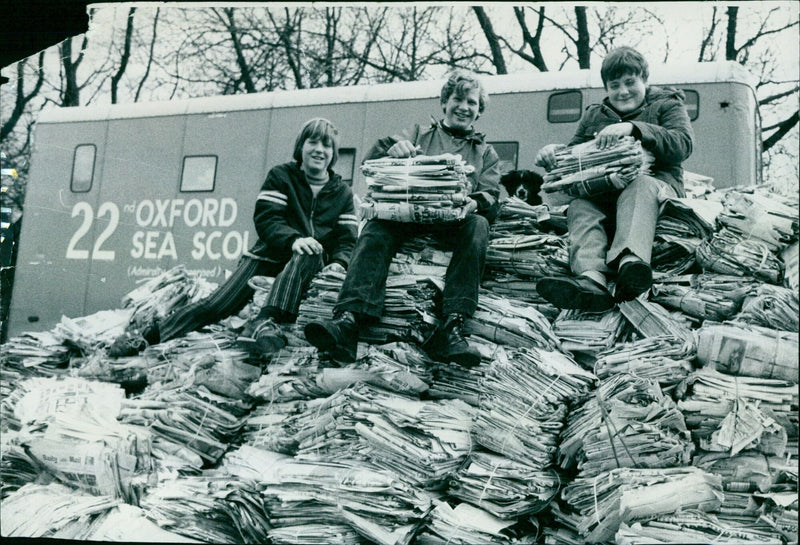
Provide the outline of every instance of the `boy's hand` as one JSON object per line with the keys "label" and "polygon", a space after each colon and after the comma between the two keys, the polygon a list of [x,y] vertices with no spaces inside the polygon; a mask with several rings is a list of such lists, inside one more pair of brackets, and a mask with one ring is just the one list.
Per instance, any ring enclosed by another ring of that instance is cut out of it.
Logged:
{"label": "boy's hand", "polygon": [[556,162],[555,152],[566,147],[564,144],[551,144],[545,146],[538,151],[535,160],[535,164],[543,167],[548,171],[549,171],[556,166]]}
{"label": "boy's hand", "polygon": [[633,124],[629,122],[622,122],[607,126],[597,133],[596,133],[595,137],[597,144],[597,148],[602,149],[610,148],[616,146],[619,142],[619,138],[623,136],[628,136],[632,134],[633,130]]}
{"label": "boy's hand", "polygon": [[332,272],[344,274],[345,270],[341,264],[337,262],[332,262],[324,267],[322,270],[323,273],[328,272]]}
{"label": "boy's hand", "polygon": [[472,197],[467,197],[467,201],[465,207],[465,211],[464,216],[476,211],[478,207],[478,202],[471,198]]}
{"label": "boy's hand", "polygon": [[294,241],[291,248],[294,253],[312,255],[322,253],[323,249],[322,245],[317,240],[312,237],[305,237],[303,238],[299,238]]}
{"label": "boy's hand", "polygon": [[408,140],[402,140],[397,142],[389,148],[388,153],[391,157],[398,158],[414,157],[421,152],[421,147],[415,146]]}

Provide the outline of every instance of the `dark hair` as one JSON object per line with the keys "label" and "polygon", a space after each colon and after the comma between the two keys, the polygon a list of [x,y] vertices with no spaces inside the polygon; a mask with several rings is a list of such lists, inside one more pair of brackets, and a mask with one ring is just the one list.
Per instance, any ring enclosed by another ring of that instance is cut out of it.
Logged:
{"label": "dark hair", "polygon": [[441,93],[440,102],[443,107],[454,93],[458,97],[463,97],[469,91],[473,89],[478,89],[479,93],[479,106],[478,113],[482,115],[489,101],[488,95],[482,84],[473,73],[463,70],[454,70],[450,75],[443,87]]}
{"label": "dark hair", "polygon": [[601,70],[601,76],[604,87],[607,87],[608,82],[626,75],[636,75],[641,77],[646,83],[649,75],[648,63],[641,53],[630,47],[624,46],[613,50],[606,56],[602,63]]}
{"label": "dark hair", "polygon": [[302,149],[306,140],[311,138],[320,140],[326,145],[330,145],[333,150],[332,158],[328,168],[332,168],[335,164],[338,158],[339,150],[339,144],[338,131],[331,121],[323,118],[313,118],[306,122],[298,135],[294,145],[293,158],[299,167],[302,163]]}

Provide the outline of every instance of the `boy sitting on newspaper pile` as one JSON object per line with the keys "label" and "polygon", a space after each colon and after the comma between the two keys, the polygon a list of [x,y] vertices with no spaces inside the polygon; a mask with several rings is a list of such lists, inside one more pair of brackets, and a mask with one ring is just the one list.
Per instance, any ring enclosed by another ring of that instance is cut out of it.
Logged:
{"label": "boy sitting on newspaper pile", "polygon": [[[614,177],[623,186],[598,195],[585,195],[570,201],[567,214],[568,221],[570,265],[574,276],[544,278],[536,284],[539,294],[558,308],[600,312],[611,309],[616,302],[629,301],[648,290],[652,284],[651,255],[660,202],[669,197],[685,197],[681,163],[692,153],[693,133],[681,90],[648,87],[648,63],[639,52],[629,47],[621,47],[609,53],[602,63],[601,77],[608,96],[602,102],[587,108],[569,145],[580,144],[594,139],[599,150],[612,148],[632,137],[641,142],[642,148],[653,155],[652,176],[634,170],[629,177]],[[549,171],[558,166],[557,151],[564,145],[552,144],[540,149],[535,162]],[[607,289],[607,276],[616,273],[616,284],[614,296]]]}
{"label": "boy sitting on newspaper pile", "polygon": [[464,320],[475,312],[488,243],[489,221],[496,212],[500,180],[499,158],[496,152],[472,126],[485,109],[488,97],[480,82],[470,73],[459,71],[453,73],[443,87],[440,99],[445,118],[422,130],[418,124],[409,134],[380,139],[367,156],[367,160],[387,156],[396,158],[438,155],[448,153],[460,155],[475,170],[467,175],[471,188],[464,207],[462,220],[436,223],[420,223],[393,221],[375,218],[368,221],[360,234],[332,319],[315,321],[306,325],[304,332],[308,341],[319,349],[330,353],[335,360],[344,362],[355,361],[359,323],[380,318],[382,312],[389,265],[401,242],[429,232],[454,250],[447,270],[442,305],[443,324],[425,345],[431,356],[439,360],[471,366],[480,364],[480,353],[466,341],[462,331]]}

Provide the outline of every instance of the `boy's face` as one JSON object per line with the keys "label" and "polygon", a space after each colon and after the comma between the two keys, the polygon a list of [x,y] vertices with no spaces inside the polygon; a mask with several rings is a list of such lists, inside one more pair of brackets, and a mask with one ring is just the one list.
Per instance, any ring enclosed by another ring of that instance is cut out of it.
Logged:
{"label": "boy's face", "polygon": [[469,129],[478,116],[480,93],[476,87],[467,91],[463,96],[458,96],[455,92],[450,96],[444,106],[445,119],[445,123],[448,127],[465,130]]}
{"label": "boy's face", "polygon": [[619,113],[628,113],[636,110],[644,101],[646,89],[646,83],[640,75],[626,74],[618,78],[609,80],[606,85],[606,89],[610,103]]}

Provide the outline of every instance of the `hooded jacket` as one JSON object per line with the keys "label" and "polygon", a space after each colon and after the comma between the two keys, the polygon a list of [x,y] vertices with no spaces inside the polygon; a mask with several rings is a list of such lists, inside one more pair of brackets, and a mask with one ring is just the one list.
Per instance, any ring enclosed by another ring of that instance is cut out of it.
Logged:
{"label": "hooded jacket", "polygon": [[366,155],[365,160],[387,156],[390,147],[400,140],[409,140],[415,145],[420,146],[424,155],[437,155],[445,153],[460,154],[464,161],[475,168],[474,172],[467,175],[471,185],[470,197],[478,203],[477,211],[492,220],[497,210],[500,191],[500,180],[499,157],[493,146],[485,141],[485,135],[474,130],[460,131],[444,127],[441,122],[432,119],[431,125],[426,128],[416,125],[412,131],[405,131],[401,134],[380,139]]}
{"label": "hooded jacket", "polygon": [[296,238],[313,237],[323,245],[325,263],[338,262],[347,268],[356,240],[358,221],[354,208],[352,191],[339,175],[329,170],[329,180],[315,197],[301,168],[294,161],[276,166],[270,170],[257,197],[253,218],[259,239],[249,251],[253,257],[287,263],[292,253],[291,247]]}
{"label": "hooded jacket", "polygon": [[641,141],[643,148],[654,155],[655,160],[651,168],[653,176],[666,182],[673,186],[679,196],[684,196],[682,161],[686,160],[692,153],[694,135],[684,103],[684,93],[678,89],[647,87],[643,104],[633,112],[621,115],[612,107],[607,96],[600,104],[587,106],[569,146],[592,140],[598,131],[609,125],[621,122],[631,122],[634,128],[632,136]]}

